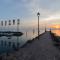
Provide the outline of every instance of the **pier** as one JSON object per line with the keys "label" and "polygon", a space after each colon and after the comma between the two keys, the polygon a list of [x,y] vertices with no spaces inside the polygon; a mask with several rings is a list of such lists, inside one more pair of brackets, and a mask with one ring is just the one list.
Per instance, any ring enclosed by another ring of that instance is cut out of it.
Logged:
{"label": "pier", "polygon": [[50,32],[48,31],[44,33],[39,36],[39,41],[37,37],[32,40],[29,42],[28,42],[17,51],[13,51],[15,52],[9,54],[9,56],[5,55],[4,54],[2,60],[6,60],[4,59],[11,60],[60,60],[60,52],[53,44],[52,38]]}

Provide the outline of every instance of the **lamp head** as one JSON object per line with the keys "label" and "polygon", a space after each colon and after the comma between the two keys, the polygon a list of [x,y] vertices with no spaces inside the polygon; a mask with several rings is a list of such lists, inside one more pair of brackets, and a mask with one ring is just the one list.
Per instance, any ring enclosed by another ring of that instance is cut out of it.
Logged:
{"label": "lamp head", "polygon": [[40,13],[38,11],[37,16],[40,16]]}

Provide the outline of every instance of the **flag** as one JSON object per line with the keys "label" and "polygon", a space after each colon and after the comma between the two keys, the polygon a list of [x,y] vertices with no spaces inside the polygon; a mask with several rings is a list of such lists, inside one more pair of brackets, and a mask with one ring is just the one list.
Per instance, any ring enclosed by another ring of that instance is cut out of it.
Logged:
{"label": "flag", "polygon": [[3,21],[1,21],[1,26],[3,26]]}
{"label": "flag", "polygon": [[20,24],[20,19],[17,19],[17,24]]}
{"label": "flag", "polygon": [[13,20],[13,25],[15,25],[15,20]]}
{"label": "flag", "polygon": [[11,20],[9,20],[9,25],[11,25]]}

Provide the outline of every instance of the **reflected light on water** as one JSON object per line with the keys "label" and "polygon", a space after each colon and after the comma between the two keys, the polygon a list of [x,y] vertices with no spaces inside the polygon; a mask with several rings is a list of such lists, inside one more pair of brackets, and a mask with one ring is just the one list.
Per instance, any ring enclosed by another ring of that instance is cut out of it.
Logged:
{"label": "reflected light on water", "polygon": [[52,32],[56,34],[58,36],[60,36],[60,30],[53,30]]}

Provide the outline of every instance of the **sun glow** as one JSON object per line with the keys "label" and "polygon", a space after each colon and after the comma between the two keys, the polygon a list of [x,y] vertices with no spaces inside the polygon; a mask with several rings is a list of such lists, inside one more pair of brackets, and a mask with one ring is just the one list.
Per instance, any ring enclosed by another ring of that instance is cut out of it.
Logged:
{"label": "sun glow", "polygon": [[60,26],[58,25],[56,25],[55,28],[60,28]]}
{"label": "sun glow", "polygon": [[54,28],[59,29],[60,27],[60,25],[51,25],[50,28]]}

